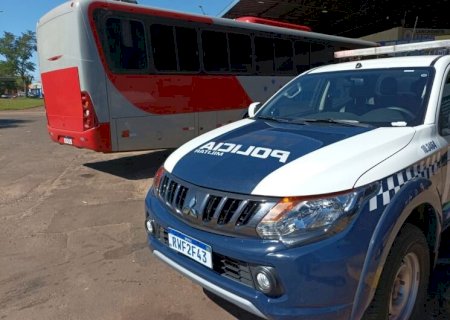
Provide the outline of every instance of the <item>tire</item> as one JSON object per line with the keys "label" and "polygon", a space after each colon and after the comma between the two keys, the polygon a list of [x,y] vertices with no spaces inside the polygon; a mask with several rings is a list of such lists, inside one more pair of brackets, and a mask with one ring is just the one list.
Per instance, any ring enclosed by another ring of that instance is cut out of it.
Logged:
{"label": "tire", "polygon": [[386,261],[373,299],[365,313],[363,320],[421,320],[425,319],[424,312],[424,306],[426,299],[430,269],[429,248],[423,232],[416,226],[409,224],[405,224],[400,231],[394,242]]}

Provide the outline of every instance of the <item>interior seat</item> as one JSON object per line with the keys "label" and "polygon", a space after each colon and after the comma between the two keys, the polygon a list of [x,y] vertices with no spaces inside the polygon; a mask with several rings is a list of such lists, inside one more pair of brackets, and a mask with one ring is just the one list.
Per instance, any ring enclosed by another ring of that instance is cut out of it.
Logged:
{"label": "interior seat", "polygon": [[398,87],[397,80],[393,77],[386,77],[380,82],[379,87],[378,93],[375,98],[375,103],[380,106],[384,107],[395,106],[399,106],[400,98],[398,94]]}

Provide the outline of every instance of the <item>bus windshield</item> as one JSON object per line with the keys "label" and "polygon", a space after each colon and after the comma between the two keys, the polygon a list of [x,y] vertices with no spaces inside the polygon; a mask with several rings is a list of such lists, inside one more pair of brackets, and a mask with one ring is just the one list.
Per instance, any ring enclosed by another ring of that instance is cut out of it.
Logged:
{"label": "bus windshield", "polygon": [[343,124],[366,124],[376,126],[415,126],[423,123],[433,72],[433,68],[397,68],[391,69],[357,70],[306,74],[296,78],[275,95],[257,114],[259,118],[300,123],[317,122],[323,122]]}

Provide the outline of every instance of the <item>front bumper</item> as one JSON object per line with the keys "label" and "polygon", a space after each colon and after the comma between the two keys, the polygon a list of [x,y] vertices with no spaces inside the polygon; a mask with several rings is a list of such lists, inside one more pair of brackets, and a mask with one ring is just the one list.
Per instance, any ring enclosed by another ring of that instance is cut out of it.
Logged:
{"label": "front bumper", "polygon": [[193,228],[172,214],[150,191],[146,200],[147,219],[151,219],[161,229],[173,228],[211,246],[214,254],[244,262],[256,266],[269,266],[275,269],[283,290],[281,296],[269,297],[247,283],[243,283],[229,277],[213,269],[208,268],[173,250],[157,235],[153,234],[148,235],[148,242],[156,256],[192,280],[208,290],[249,312],[266,319],[289,319],[328,320],[350,319],[352,308],[361,268],[364,261],[367,244],[351,232],[344,232],[331,238],[315,243],[299,247],[288,248],[278,241],[269,241],[258,239],[220,235]]}
{"label": "front bumper", "polygon": [[262,318],[267,319],[251,302],[237,295],[223,289],[215,284],[208,281],[185,268],[175,262],[160,252],[154,249],[153,254],[176,270],[181,273],[185,276],[211,292],[228,301],[245,310]]}

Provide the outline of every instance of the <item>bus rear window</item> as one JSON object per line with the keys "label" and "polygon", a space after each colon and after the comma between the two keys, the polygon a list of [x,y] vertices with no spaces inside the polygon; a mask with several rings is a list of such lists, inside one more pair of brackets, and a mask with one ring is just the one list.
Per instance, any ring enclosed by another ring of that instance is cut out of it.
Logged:
{"label": "bus rear window", "polygon": [[147,55],[144,30],[142,23],[138,21],[114,18],[109,18],[106,22],[107,55],[109,62],[111,68],[115,70],[138,70],[147,69]]}

